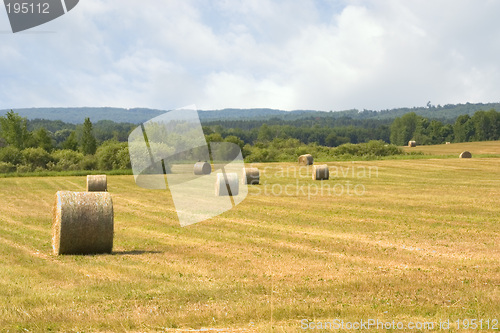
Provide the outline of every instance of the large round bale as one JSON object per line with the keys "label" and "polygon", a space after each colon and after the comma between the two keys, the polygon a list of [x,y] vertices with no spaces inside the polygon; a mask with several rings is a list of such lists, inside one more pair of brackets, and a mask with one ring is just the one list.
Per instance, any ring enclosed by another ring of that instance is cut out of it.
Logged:
{"label": "large round bale", "polygon": [[462,152],[459,156],[459,158],[472,158],[472,154],[468,151],[466,151]]}
{"label": "large round bale", "polygon": [[243,168],[242,177],[242,184],[254,185],[258,185],[259,183],[260,177],[260,173],[258,168]]}
{"label": "large round bale", "polygon": [[53,210],[52,235],[52,241],[53,253],[57,255],[66,254],[88,254],[111,253],[113,244],[114,221],[113,212],[113,207],[111,195],[107,192],[81,192],[57,191],[55,203]]}
{"label": "large round bale", "polygon": [[312,165],[313,163],[313,156],[309,154],[307,154],[299,156],[298,163],[299,161],[299,165]]}
{"label": "large round bale", "polygon": [[[234,196],[238,195],[239,189],[238,175],[235,173],[218,173],[216,178],[215,189],[215,195],[218,196],[230,196],[228,195]],[[227,183],[225,182],[227,178]]]}
{"label": "large round bale", "polygon": [[409,141],[408,143],[408,147],[416,147],[417,146],[416,141]]}
{"label": "large round bale", "polygon": [[87,192],[103,192],[107,191],[107,179],[106,175],[87,175]]}
{"label": "large round bale", "polygon": [[209,163],[205,161],[206,162],[199,162],[195,163],[194,168],[194,174],[197,175],[207,175],[211,174],[212,169],[210,164]]}
{"label": "large round bale", "polygon": [[326,164],[324,165],[315,165],[313,166],[312,175],[312,179],[315,180],[328,180],[329,178],[329,170],[327,165]]}

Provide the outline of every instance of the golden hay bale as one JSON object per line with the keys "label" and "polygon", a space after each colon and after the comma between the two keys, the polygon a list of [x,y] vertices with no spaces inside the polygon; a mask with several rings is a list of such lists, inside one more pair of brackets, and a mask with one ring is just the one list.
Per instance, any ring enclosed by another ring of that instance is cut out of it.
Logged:
{"label": "golden hay bale", "polygon": [[450,142],[446,142],[447,145],[452,143]]}
{"label": "golden hay bale", "polygon": [[55,203],[53,210],[52,235],[52,241],[53,253],[57,255],[64,254],[88,254],[111,253],[113,244],[113,230],[114,226],[113,207],[111,196],[108,192],[81,192],[57,191]]}
{"label": "golden hay bale", "polygon": [[416,141],[409,141],[408,143],[408,147],[416,147],[417,146]]}
{"label": "golden hay bale", "polygon": [[[218,173],[216,178],[215,189],[215,196],[227,196],[229,195],[234,196],[238,195],[239,190],[239,186],[238,177],[236,173]],[[227,190],[229,186],[229,191]],[[227,179],[227,183],[226,180],[224,180]]]}
{"label": "golden hay bale", "polygon": [[200,162],[202,161],[195,163],[194,168],[194,174],[197,175],[207,175],[211,174],[212,169],[210,164],[207,162]]}
{"label": "golden hay bale", "polygon": [[329,178],[329,170],[327,165],[326,164],[324,165],[315,165],[313,166],[312,175],[312,179],[315,180],[328,180]]}
{"label": "golden hay bale", "polygon": [[258,168],[243,168],[242,177],[242,184],[257,185],[259,184],[260,177],[260,173]]}
{"label": "golden hay bale", "polygon": [[107,179],[106,175],[87,175],[87,192],[103,192],[107,191]]}
{"label": "golden hay bale", "polygon": [[460,158],[472,158],[472,154],[468,151],[465,151],[461,153],[459,157]]}
{"label": "golden hay bale", "polygon": [[313,163],[313,159],[312,155],[308,154],[303,155],[299,156],[299,160],[298,158],[299,165],[312,165]]}

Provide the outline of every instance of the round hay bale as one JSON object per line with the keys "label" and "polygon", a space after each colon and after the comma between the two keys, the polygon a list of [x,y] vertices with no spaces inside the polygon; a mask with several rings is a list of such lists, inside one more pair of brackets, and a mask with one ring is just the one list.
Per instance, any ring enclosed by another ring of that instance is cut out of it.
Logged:
{"label": "round hay bale", "polygon": [[199,162],[195,163],[194,168],[194,174],[197,175],[207,175],[211,174],[212,170],[211,166],[208,162],[204,161],[206,162]]}
{"label": "round hay bale", "polygon": [[451,142],[446,142],[447,145],[451,144]]}
{"label": "round hay bale", "polygon": [[459,157],[460,158],[472,158],[472,154],[468,151],[465,151],[461,153]]}
{"label": "round hay bale", "polygon": [[324,165],[315,165],[313,166],[312,175],[312,179],[315,180],[328,180],[329,178],[329,170],[327,165],[326,164]]}
{"label": "round hay bale", "polygon": [[87,192],[103,192],[107,191],[107,179],[106,175],[87,175]]}
{"label": "round hay bale", "polygon": [[242,179],[242,184],[257,185],[259,184],[260,177],[260,173],[258,168],[243,168]]}
{"label": "round hay bale", "polygon": [[307,154],[299,156],[298,163],[299,161],[299,165],[312,165],[313,163],[313,156],[309,154]]}
{"label": "round hay bale", "polygon": [[408,146],[409,147],[416,147],[417,146],[416,141],[409,141]]}
{"label": "round hay bale", "polygon": [[113,212],[113,206],[111,196],[108,192],[81,192],[59,191],[56,193],[55,204],[53,210],[52,233],[52,241],[53,253],[57,255],[66,254],[88,254],[111,253],[113,244],[114,221]]}
{"label": "round hay bale", "polygon": [[[215,189],[215,195],[218,196],[230,196],[228,195],[234,196],[238,195],[239,188],[238,175],[235,173],[218,173],[216,178]],[[225,178],[227,180],[227,184],[226,182]],[[227,190],[229,186],[229,191]]]}

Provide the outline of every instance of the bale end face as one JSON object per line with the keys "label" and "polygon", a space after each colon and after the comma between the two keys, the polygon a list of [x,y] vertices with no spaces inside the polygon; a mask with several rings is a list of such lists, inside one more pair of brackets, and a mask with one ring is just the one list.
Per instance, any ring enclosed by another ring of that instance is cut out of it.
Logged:
{"label": "bale end face", "polygon": [[326,164],[324,165],[315,165],[313,166],[312,179],[315,180],[328,180],[329,178],[329,170],[327,165]]}
{"label": "bale end face", "polygon": [[[215,196],[234,196],[238,195],[239,189],[238,175],[235,173],[218,173],[216,178],[215,189]],[[227,178],[227,183],[226,181]]]}
{"label": "bale end face", "polygon": [[299,161],[299,165],[305,165],[303,166],[312,165],[313,163],[313,156],[309,154],[307,154],[299,156],[298,163]]}
{"label": "bale end face", "polygon": [[207,175],[211,174],[212,169],[210,164],[207,162],[196,162],[194,166],[194,174],[197,175]]}
{"label": "bale end face", "polygon": [[472,158],[472,154],[468,151],[466,151],[462,152],[459,156],[459,158]]}
{"label": "bale end face", "polygon": [[105,175],[87,175],[87,192],[106,192],[107,190],[107,176]]}
{"label": "bale end face", "polygon": [[260,181],[260,173],[258,168],[243,168],[242,177],[242,184],[245,185],[245,184],[252,185],[258,185]]}
{"label": "bale end face", "polygon": [[108,192],[81,192],[59,191],[56,195],[53,211],[52,232],[52,242],[53,252],[55,255],[68,254],[90,254],[111,253],[113,244],[113,230],[114,226],[113,207],[111,196]]}
{"label": "bale end face", "polygon": [[417,146],[416,141],[409,141],[408,146],[409,147],[416,147]]}

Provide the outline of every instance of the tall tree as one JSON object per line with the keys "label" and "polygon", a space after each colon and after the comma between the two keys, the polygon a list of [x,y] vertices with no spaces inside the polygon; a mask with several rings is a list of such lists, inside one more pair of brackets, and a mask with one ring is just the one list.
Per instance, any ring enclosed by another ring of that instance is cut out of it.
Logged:
{"label": "tall tree", "polygon": [[92,128],[92,124],[89,118],[87,117],[84,122],[83,126],[83,130],[81,142],[81,146],[82,152],[86,155],[91,155],[95,154],[97,148],[97,144]]}
{"label": "tall tree", "polygon": [[30,146],[32,142],[31,134],[27,128],[27,119],[21,117],[16,113],[11,110],[4,117],[0,117],[1,136],[5,141],[8,145],[11,145],[21,150],[25,148]]}
{"label": "tall tree", "polygon": [[471,120],[471,118],[469,115],[465,114],[458,117],[453,127],[455,139],[455,142],[466,142],[470,141],[470,140],[474,134],[474,125]]}
{"label": "tall tree", "polygon": [[399,117],[394,120],[391,126],[390,131],[391,131],[390,138],[391,143],[398,145],[406,145],[409,140],[413,139],[419,121],[419,117],[413,111],[404,115],[400,119]]}

